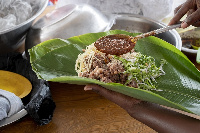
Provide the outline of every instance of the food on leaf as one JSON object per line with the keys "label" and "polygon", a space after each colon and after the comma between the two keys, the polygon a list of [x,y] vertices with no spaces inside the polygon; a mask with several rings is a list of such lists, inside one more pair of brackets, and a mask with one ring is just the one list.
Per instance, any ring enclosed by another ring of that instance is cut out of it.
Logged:
{"label": "food on leaf", "polygon": [[[97,84],[106,88],[110,90],[118,92],[128,96],[170,107],[174,108],[199,115],[200,115],[200,95],[199,97],[200,89],[200,72],[184,54],[174,46],[170,44],[165,41],[153,36],[148,37],[138,40],[134,48],[134,51],[141,54],[142,56],[151,57],[155,59],[155,64],[158,69],[161,65],[165,73],[166,74],[156,78],[154,84],[156,87],[156,89],[142,89],[131,87],[118,83],[108,83],[102,82],[98,80],[93,79],[84,77],[79,77],[75,69],[76,61],[80,53],[84,53],[83,49],[84,49],[96,41],[100,38],[104,36],[116,34],[125,34],[134,37],[138,35],[138,33],[132,33],[121,30],[109,30],[111,31],[96,33],[90,33],[65,39],[54,39],[46,41],[34,47],[29,50],[31,64],[33,69],[36,73],[38,77],[44,79],[48,81],[65,83],[82,85],[91,84]],[[126,69],[131,68],[127,65]],[[82,69],[83,68],[78,68],[77,70]],[[167,62],[162,66],[165,61]],[[120,61],[120,58],[117,60]]]}
{"label": "food on leaf", "polygon": [[[144,55],[139,52],[135,52],[134,49],[127,53],[119,56],[108,54],[101,52],[93,45],[96,43],[89,45],[86,49],[84,53],[80,54],[79,55],[76,61],[75,69],[80,77],[85,77],[99,80],[103,82],[108,83],[114,82],[115,83],[119,83],[132,87],[144,89],[156,89],[156,86],[154,85],[155,79],[162,75],[166,74],[165,73],[162,68],[162,66],[166,62],[162,61],[160,67],[155,66],[155,60],[153,57]],[[127,42],[120,38],[121,39],[117,42],[120,43],[119,41],[125,42]],[[109,41],[112,43],[112,40]],[[114,44],[113,47],[115,47]],[[106,44],[109,45],[111,44]]]}

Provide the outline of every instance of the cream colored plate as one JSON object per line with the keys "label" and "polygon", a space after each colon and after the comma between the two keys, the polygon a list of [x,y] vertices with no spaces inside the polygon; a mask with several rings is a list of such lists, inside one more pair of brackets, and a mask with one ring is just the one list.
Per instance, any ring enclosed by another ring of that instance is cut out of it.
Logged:
{"label": "cream colored plate", "polygon": [[2,89],[13,93],[17,96],[21,98],[22,98],[29,94],[32,88],[32,85],[29,80],[24,77],[23,76],[16,73],[11,72],[2,70],[0,70],[0,89]]}

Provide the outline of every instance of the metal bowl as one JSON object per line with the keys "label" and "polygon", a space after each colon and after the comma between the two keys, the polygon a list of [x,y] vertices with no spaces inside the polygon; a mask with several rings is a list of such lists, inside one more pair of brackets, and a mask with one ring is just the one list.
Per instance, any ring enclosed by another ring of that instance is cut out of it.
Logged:
{"label": "metal bowl", "polygon": [[44,41],[55,38],[60,38],[65,39],[69,38],[73,36],[77,36],[82,34],[89,33],[100,32],[109,30],[112,24],[113,24],[113,20],[109,17],[104,16],[101,12],[91,6],[84,4],[80,5],[71,4],[58,8],[47,14],[35,23],[34,24],[30,29],[27,35],[25,43],[25,50],[27,57],[30,56],[26,53],[28,53],[28,49],[29,49],[38,44]]}
{"label": "metal bowl", "polygon": [[9,29],[5,30],[1,32],[0,33],[0,54],[11,52],[15,51],[16,50],[22,45],[22,41],[23,41],[28,30],[31,26],[33,22],[36,18],[37,17],[43,12],[46,7],[48,3],[48,0],[41,0],[37,2],[38,6],[36,6],[37,12],[30,18],[24,22],[16,26]]}
{"label": "metal bowl", "polygon": [[[152,19],[145,17],[144,17],[140,15],[126,14],[118,14],[115,20],[115,24],[113,25],[111,29],[116,29],[125,30],[129,32],[138,33],[143,33],[158,29],[159,28],[165,27],[166,25],[158,21],[156,21]],[[156,37],[157,37],[164,40],[169,43],[173,45],[178,49],[181,50],[182,44],[182,42],[180,36],[176,30],[172,30],[156,35]]]}

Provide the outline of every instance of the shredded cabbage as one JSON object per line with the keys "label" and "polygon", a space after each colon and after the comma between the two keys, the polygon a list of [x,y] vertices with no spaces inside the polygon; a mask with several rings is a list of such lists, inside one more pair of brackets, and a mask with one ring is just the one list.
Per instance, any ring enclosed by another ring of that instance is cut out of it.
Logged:
{"label": "shredded cabbage", "polygon": [[124,73],[128,74],[128,79],[126,83],[126,84],[130,83],[134,78],[138,84],[138,88],[145,89],[156,89],[156,86],[153,84],[156,82],[155,79],[156,78],[162,75],[165,75],[165,73],[163,70],[162,66],[165,64],[166,64],[166,60],[161,60],[160,65],[161,63],[160,67],[157,67],[155,64],[155,60],[153,57],[141,54],[142,53],[137,53],[134,58],[135,59],[126,59],[122,57],[116,56],[114,57],[119,60],[123,63],[125,71]]}

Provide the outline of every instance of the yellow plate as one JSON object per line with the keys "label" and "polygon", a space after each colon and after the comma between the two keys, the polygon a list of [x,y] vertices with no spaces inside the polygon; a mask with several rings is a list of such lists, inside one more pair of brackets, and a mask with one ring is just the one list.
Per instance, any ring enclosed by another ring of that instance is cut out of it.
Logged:
{"label": "yellow plate", "polygon": [[32,88],[32,85],[29,80],[22,76],[16,73],[11,72],[2,70],[0,70],[0,89],[2,89],[13,93],[17,96],[21,98],[22,98],[29,94]]}

